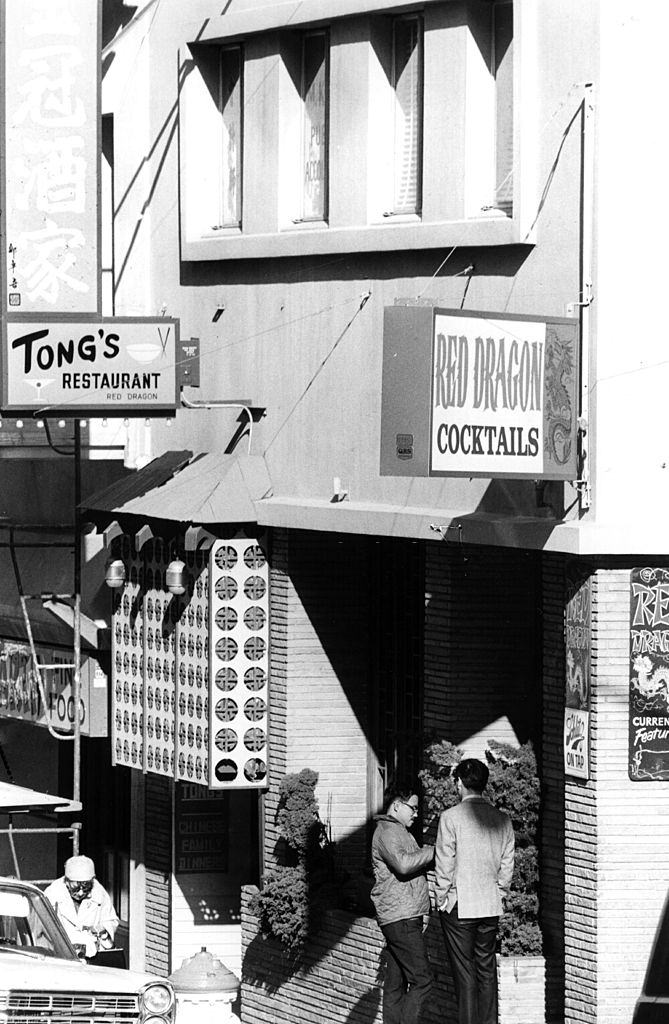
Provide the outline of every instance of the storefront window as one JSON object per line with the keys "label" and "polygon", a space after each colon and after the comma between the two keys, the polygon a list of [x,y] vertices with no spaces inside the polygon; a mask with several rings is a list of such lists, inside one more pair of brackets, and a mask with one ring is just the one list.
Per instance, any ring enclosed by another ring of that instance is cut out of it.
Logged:
{"label": "storefront window", "polygon": [[327,38],[324,32],[306,33],[302,39],[301,76],[301,95],[303,108],[302,127],[302,220],[325,220],[327,216],[327,143],[328,119],[328,83]]}

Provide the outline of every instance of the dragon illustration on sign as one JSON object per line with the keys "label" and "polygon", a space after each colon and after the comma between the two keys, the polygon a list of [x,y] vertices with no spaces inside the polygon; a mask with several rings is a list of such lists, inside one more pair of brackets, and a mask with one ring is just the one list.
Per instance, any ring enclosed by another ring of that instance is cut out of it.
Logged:
{"label": "dragon illustration on sign", "polygon": [[633,668],[637,675],[632,677],[631,682],[632,689],[638,696],[637,704],[643,704],[643,710],[653,709],[658,710],[663,706],[663,710],[669,709],[669,667],[660,665],[654,668],[652,660],[647,655],[638,655],[633,662]]}
{"label": "dragon illustration on sign", "polygon": [[572,452],[572,426],[573,412],[571,398],[571,390],[573,386],[574,362],[572,344],[559,338],[555,325],[547,325],[546,339],[545,380],[545,432],[544,449],[549,460],[560,465],[565,465],[570,459]]}

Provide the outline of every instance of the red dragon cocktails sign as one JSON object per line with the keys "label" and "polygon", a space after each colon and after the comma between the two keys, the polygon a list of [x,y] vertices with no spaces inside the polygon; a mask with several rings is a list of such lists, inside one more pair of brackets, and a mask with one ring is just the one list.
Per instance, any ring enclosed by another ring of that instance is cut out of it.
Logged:
{"label": "red dragon cocktails sign", "polygon": [[381,444],[381,475],[518,477],[574,480],[577,476],[577,443],[579,336],[577,320],[446,310],[399,304],[385,309]]}

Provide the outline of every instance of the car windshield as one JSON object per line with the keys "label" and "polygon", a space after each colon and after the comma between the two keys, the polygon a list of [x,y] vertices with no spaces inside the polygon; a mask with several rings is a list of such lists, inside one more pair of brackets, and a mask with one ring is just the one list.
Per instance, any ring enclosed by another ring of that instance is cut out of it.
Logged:
{"label": "car windshield", "polygon": [[76,955],[62,931],[48,902],[42,894],[19,885],[13,886],[5,882],[0,884],[0,957],[4,951],[21,952],[51,956],[66,959],[75,959]]}

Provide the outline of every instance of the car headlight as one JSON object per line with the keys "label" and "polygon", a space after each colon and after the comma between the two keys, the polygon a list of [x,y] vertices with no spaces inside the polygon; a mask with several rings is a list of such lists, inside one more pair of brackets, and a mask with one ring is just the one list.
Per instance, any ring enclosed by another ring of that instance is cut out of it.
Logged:
{"label": "car headlight", "polygon": [[174,999],[173,991],[171,987],[163,983],[151,983],[142,991],[142,1000],[145,1013],[163,1015],[171,1009]]}

